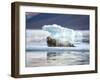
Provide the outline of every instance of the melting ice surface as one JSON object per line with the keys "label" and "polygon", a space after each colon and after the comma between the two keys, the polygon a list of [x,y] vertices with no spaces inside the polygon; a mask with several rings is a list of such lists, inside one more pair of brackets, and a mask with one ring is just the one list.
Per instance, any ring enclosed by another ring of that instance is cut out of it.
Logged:
{"label": "melting ice surface", "polygon": [[[60,65],[58,66],[69,65],[82,65],[89,64],[89,30],[75,30],[63,27],[59,25],[55,24],[51,25],[44,25],[41,30],[26,30],[26,67],[31,67],[48,66],[53,66]],[[49,47],[48,48],[47,43],[46,41],[48,36],[49,36],[57,40],[60,40],[62,42],[69,41],[75,45],[75,47]]]}

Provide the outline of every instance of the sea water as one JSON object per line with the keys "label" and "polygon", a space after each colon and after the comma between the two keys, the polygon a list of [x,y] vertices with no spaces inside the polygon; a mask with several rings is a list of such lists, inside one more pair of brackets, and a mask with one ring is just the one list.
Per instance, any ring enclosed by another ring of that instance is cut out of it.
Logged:
{"label": "sea water", "polygon": [[90,56],[89,58],[90,54],[89,53],[89,44],[81,44],[81,45],[74,47],[68,47],[70,48],[64,47],[48,47],[44,46],[43,48],[43,46],[39,47],[35,48],[37,47],[32,47],[32,45],[30,49],[29,45],[26,50],[26,60],[25,58],[26,62],[26,67],[33,67],[48,66],[62,66],[77,65],[85,65],[89,64],[90,61],[89,60]]}

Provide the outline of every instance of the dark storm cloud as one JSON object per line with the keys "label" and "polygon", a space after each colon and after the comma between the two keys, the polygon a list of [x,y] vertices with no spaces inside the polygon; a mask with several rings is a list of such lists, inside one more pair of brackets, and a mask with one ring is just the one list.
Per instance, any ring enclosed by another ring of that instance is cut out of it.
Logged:
{"label": "dark storm cloud", "polygon": [[29,29],[42,29],[43,24],[44,25],[48,25],[57,24],[62,26],[65,27],[77,30],[89,30],[89,15],[79,15],[65,14],[53,14],[49,13],[51,14],[47,13],[28,13],[27,11],[26,16],[26,28]]}

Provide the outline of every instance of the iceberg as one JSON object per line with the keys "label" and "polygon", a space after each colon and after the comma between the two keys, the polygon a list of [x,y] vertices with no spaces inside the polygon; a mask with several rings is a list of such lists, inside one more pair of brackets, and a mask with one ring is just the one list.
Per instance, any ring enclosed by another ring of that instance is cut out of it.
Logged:
{"label": "iceberg", "polygon": [[58,40],[59,43],[59,41],[65,43],[66,41],[74,44],[77,43],[82,43],[84,41],[89,41],[89,30],[78,30],[70,29],[66,27],[61,26],[56,24],[51,24],[53,25],[45,25],[41,28],[45,31],[48,31],[50,33],[50,37],[54,39]]}
{"label": "iceberg", "polygon": [[58,40],[58,39],[62,41],[62,42],[67,41],[73,42],[74,40],[74,30],[73,29],[65,28],[59,25],[55,24],[51,25],[45,25],[41,28],[46,31],[47,31],[51,34],[50,37],[51,37]]}
{"label": "iceberg", "polygon": [[[89,46],[89,30],[76,30],[61,26],[56,24],[51,24],[53,25],[46,25],[42,26],[42,29],[36,29],[38,30],[31,29],[27,29],[26,32],[26,45],[27,43],[26,47],[28,48],[36,46],[34,47],[38,46],[39,48],[39,46],[48,47],[48,39],[51,39],[52,41],[51,45],[52,44],[55,46],[50,45],[53,47],[75,47],[82,45],[81,47],[83,47],[83,43],[87,44],[86,43],[86,41]],[[86,44],[85,46],[87,46]]]}

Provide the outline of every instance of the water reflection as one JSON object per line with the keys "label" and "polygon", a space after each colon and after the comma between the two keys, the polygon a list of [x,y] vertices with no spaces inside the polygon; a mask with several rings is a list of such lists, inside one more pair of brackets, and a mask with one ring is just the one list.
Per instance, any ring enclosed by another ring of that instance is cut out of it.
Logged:
{"label": "water reflection", "polygon": [[58,66],[73,65],[82,65],[89,64],[89,52],[86,52],[82,51],[84,52],[80,51],[81,52],[77,51],[79,52],[71,51],[48,51],[50,52],[44,51],[37,51],[33,52],[27,52],[26,55],[26,67],[32,67],[47,66]]}

